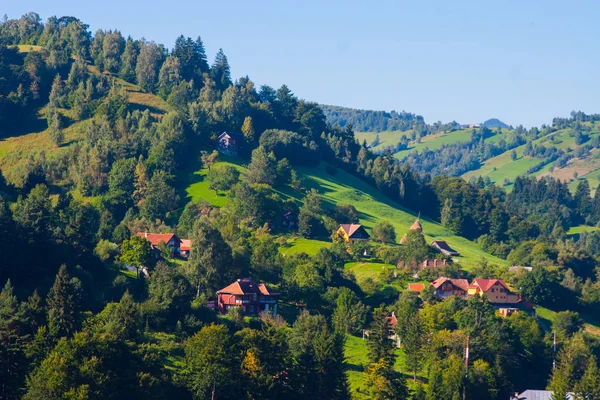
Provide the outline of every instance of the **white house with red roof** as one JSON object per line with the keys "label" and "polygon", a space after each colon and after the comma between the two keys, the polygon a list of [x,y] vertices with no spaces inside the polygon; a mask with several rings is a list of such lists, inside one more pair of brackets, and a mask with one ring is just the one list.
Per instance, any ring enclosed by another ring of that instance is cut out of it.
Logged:
{"label": "white house with red roof", "polygon": [[242,278],[224,288],[217,291],[218,300],[217,301],[217,308],[222,312],[227,312],[233,307],[241,307],[244,314],[249,315],[255,315],[264,312],[268,314],[276,315],[277,311],[277,301],[280,293],[273,292],[267,285],[260,283],[254,283],[251,278]]}

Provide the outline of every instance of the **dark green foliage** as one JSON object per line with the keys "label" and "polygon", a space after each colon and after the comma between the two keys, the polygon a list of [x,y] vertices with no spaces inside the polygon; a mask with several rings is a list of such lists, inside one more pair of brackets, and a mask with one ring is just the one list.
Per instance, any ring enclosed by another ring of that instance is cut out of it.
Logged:
{"label": "dark green foliage", "polygon": [[233,343],[230,335],[225,325],[212,325],[205,327],[187,341],[185,348],[185,364],[181,379],[193,395],[197,398],[210,398],[212,394],[225,398],[236,398],[241,388],[235,384],[235,370],[239,365],[240,361],[232,350]]}
{"label": "dark green foliage", "polygon": [[186,266],[187,274],[190,280],[196,289],[196,296],[199,296],[201,292],[212,293],[228,284],[238,277],[238,271],[231,267],[232,255],[230,246],[224,240],[221,234],[216,228],[212,222],[205,217],[201,217],[194,225],[190,238],[196,249],[203,249],[200,251],[191,251],[190,257]]}
{"label": "dark green foliage", "polygon": [[290,348],[293,361],[292,374],[293,389],[302,398],[312,398],[345,399],[349,398],[347,378],[343,366],[345,338],[343,334],[330,331],[324,317],[319,315],[311,315],[307,312],[303,312],[297,319],[293,326],[290,336]]}
{"label": "dark green foliage", "polygon": [[222,49],[221,48],[215,57],[214,63],[211,68],[211,72],[212,78],[216,84],[218,90],[223,90],[232,84],[230,72],[230,67],[227,58],[224,53]]}
{"label": "dark green foliage", "polygon": [[47,301],[48,323],[50,334],[55,338],[59,338],[65,336],[72,336],[77,328],[77,322],[79,306],[79,294],[75,285],[68,274],[66,266],[63,265],[59,270],[54,283],[48,294]]}
{"label": "dark green foliage", "polygon": [[163,218],[167,213],[175,208],[177,200],[175,190],[169,185],[166,172],[158,170],[154,173],[148,184],[146,195],[144,201],[140,207],[140,211],[142,215],[151,220]]}

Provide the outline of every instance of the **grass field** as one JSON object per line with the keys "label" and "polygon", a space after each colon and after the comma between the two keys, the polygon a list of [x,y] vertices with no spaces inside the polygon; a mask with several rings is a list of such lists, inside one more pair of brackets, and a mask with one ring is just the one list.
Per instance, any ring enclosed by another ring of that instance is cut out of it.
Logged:
{"label": "grass field", "polygon": [[[357,400],[368,399],[372,398],[365,384],[365,376],[364,372],[369,362],[368,357],[367,340],[347,334],[345,350],[347,373],[350,386],[351,398]],[[406,370],[405,363],[405,356],[402,349],[397,349],[396,352],[397,357],[395,365],[395,369],[402,372],[406,377],[408,386],[412,389],[414,385],[412,377]],[[423,381],[426,379],[422,371],[417,374],[417,381]]]}
{"label": "grass field", "polygon": [[[299,169],[305,179],[305,187],[310,188],[315,188],[321,193],[327,206],[332,206],[337,203],[342,202],[352,204],[358,210],[360,222],[369,230],[382,219],[386,219],[394,226],[399,238],[405,233],[416,219],[416,214],[400,206],[361,180],[341,170],[337,170],[335,175],[328,174],[325,170],[325,165],[321,164],[318,168],[303,168]],[[506,261],[490,255],[484,251],[474,243],[464,238],[455,235],[438,223],[427,219],[422,218],[423,232],[429,242],[434,239],[445,240],[462,255],[459,259],[460,263],[467,267],[477,265],[484,256],[489,262],[501,265],[508,265]]]}
{"label": "grass field", "polygon": [[[495,184],[502,185],[506,177],[512,182],[517,176],[526,175],[529,168],[539,163],[542,160],[523,156],[525,145],[515,148],[518,157],[515,161],[511,161],[511,150],[485,161],[480,168],[463,174],[464,179],[468,179],[474,176],[488,176]],[[600,151],[594,149],[589,156],[581,159],[577,158],[570,160],[566,167],[552,169],[552,164],[545,165],[542,169],[532,174],[537,177],[550,176],[568,182],[570,189],[574,191],[577,183],[573,173],[577,172],[578,179],[587,179],[594,192],[600,181]],[[555,147],[564,151],[568,154],[574,154],[575,149],[579,146],[575,143],[575,139],[569,128],[551,133],[532,142],[547,147]],[[590,134],[590,139],[599,134],[595,126]],[[504,135],[498,135],[485,141],[500,140],[495,138]],[[504,188],[510,191],[512,185],[509,185]]]}
{"label": "grass field", "polygon": [[[542,323],[547,330],[552,331],[552,325],[556,317],[557,312],[541,306],[536,306],[535,310],[538,317],[542,318]],[[580,315],[584,322],[584,330],[588,333],[595,336],[600,336],[600,322],[591,316],[584,313],[580,314]]]}
{"label": "grass field", "polygon": [[403,150],[394,154],[394,157],[401,160],[408,156],[409,153],[415,151],[421,152],[426,147],[430,150],[436,150],[440,148],[444,145],[466,142],[470,141],[472,129],[465,129],[450,132],[424,136],[420,143],[411,143],[407,150]]}
{"label": "grass field", "polygon": [[331,240],[318,240],[302,238],[293,238],[288,240],[288,245],[284,247],[280,247],[280,252],[284,255],[290,255],[300,253],[305,253],[309,255],[313,256],[317,254],[321,248],[328,248],[332,245]]}
{"label": "grass field", "polygon": [[[194,167],[189,171],[182,173],[187,174],[187,178],[180,180],[179,183],[180,194],[190,201],[197,201],[202,199],[208,201],[211,205],[222,207],[227,203],[227,197],[225,193],[219,193],[219,195],[214,191],[209,189],[209,184],[206,178],[208,172],[208,168],[200,166],[200,161],[193,163]],[[226,165],[232,166],[236,168],[241,172],[245,171],[245,168],[241,166],[241,159],[220,154],[218,162],[211,168],[220,168]]]}
{"label": "grass field", "polygon": [[412,129],[407,131],[393,131],[371,132],[355,132],[355,136],[361,144],[365,139],[369,146],[379,135],[380,144],[372,149],[376,150],[382,149],[391,145],[394,146],[400,141],[403,136],[410,138],[412,133]]}
{"label": "grass field", "polygon": [[[308,189],[315,188],[323,197],[325,207],[332,207],[340,201],[354,205],[359,213],[360,222],[369,230],[382,219],[388,220],[395,227],[398,237],[402,237],[416,219],[416,214],[402,207],[363,181],[358,178],[338,169],[334,176],[326,172],[326,166],[323,162],[319,167],[314,168],[302,167],[297,169],[304,179],[304,187]],[[487,253],[474,243],[464,238],[453,234],[437,222],[422,218],[424,233],[428,241],[436,239],[447,241],[453,248],[460,252],[459,262],[467,268],[479,264],[482,258],[486,258],[490,263],[509,266],[506,261],[493,256]],[[182,190],[189,200],[205,199],[215,205],[220,206],[226,204],[226,196],[216,197],[214,192],[208,190],[208,185],[204,178],[207,170],[202,168],[188,173],[190,180],[182,182]],[[300,201],[304,195],[287,188],[278,193],[284,198],[290,197]],[[299,241],[301,251],[307,251],[314,252],[318,251],[314,242],[310,243]],[[221,156],[221,160],[216,167],[225,163],[238,166],[242,160]]]}

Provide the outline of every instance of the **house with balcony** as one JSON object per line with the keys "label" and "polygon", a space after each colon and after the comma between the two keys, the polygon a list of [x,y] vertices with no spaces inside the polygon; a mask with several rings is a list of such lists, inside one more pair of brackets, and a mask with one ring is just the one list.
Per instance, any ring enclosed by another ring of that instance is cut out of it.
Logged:
{"label": "house with balcony", "polygon": [[224,288],[217,291],[217,309],[225,314],[234,307],[240,307],[244,315],[257,315],[262,312],[273,315],[277,315],[277,301],[280,293],[273,292],[266,284],[253,282],[252,278],[242,278]]}
{"label": "house with balcony", "polygon": [[443,299],[452,296],[458,296],[462,297],[466,296],[469,286],[469,282],[465,279],[453,279],[445,277],[441,277],[430,283],[435,289],[435,293],[437,297]]}

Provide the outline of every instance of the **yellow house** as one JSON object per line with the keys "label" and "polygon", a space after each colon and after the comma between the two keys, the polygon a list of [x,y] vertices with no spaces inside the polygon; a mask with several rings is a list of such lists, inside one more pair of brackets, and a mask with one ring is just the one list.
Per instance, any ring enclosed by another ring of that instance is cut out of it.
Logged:
{"label": "yellow house", "polygon": [[366,242],[370,239],[370,235],[366,231],[362,225],[358,224],[341,224],[336,232],[336,236],[343,239],[344,242],[350,243],[354,243],[358,241]]}
{"label": "yellow house", "polygon": [[486,296],[489,301],[493,303],[502,303],[513,304],[517,303],[520,299],[518,294],[512,292],[508,287],[503,280],[493,279],[475,279],[469,286],[467,292],[467,296],[473,296],[477,294],[481,296]]}

